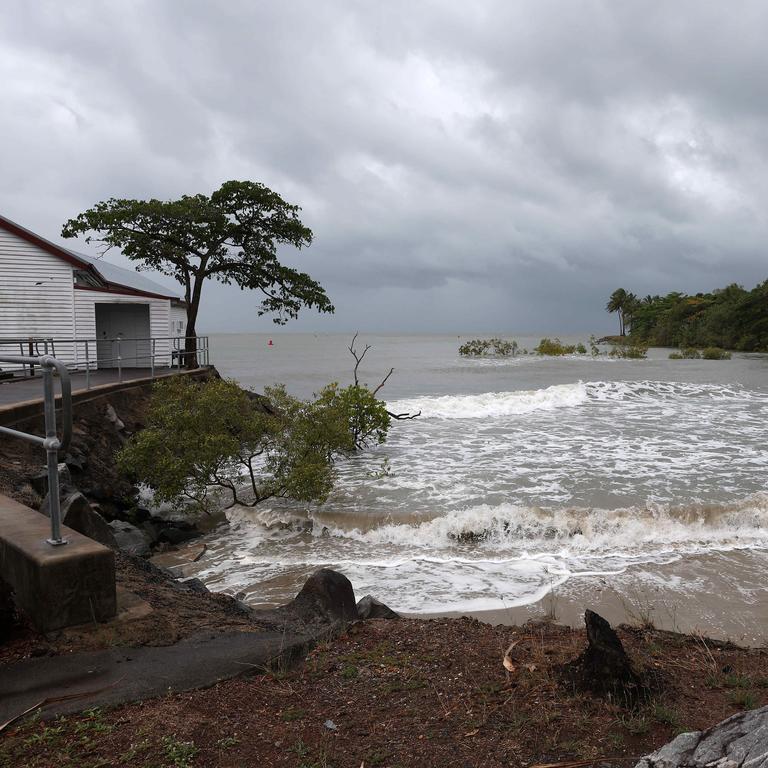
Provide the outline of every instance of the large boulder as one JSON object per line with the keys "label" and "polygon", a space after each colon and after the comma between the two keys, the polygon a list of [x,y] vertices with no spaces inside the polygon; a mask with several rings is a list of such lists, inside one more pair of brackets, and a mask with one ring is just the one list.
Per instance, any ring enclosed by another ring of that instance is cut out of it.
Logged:
{"label": "large boulder", "polygon": [[114,535],[118,547],[125,552],[132,555],[140,557],[147,557],[151,554],[149,541],[145,534],[133,525],[124,521],[114,520],[108,524]]}
{"label": "large boulder", "polygon": [[358,617],[363,620],[372,619],[398,619],[399,615],[383,603],[371,595],[366,595],[357,603]]}
{"label": "large boulder", "polygon": [[66,497],[61,506],[62,520],[63,524],[98,542],[115,549],[118,548],[118,543],[111,527],[98,512],[94,510],[83,494],[76,492]]}
{"label": "large boulder", "polygon": [[706,730],[681,734],[655,752],[641,759],[634,768],[716,768],[737,768],[744,765],[753,768],[768,768],[768,706],[737,714]]}
{"label": "large boulder", "polygon": [[348,578],[341,573],[325,568],[316,571],[309,577],[299,593],[290,606],[301,618],[307,621],[315,621],[319,619],[328,623],[347,623],[358,619],[358,612],[352,585]]}

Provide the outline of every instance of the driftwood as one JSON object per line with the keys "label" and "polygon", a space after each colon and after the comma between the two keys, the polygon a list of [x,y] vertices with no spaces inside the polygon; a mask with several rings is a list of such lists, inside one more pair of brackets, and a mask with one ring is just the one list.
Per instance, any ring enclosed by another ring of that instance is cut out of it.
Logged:
{"label": "driftwood", "polygon": [[565,666],[562,670],[566,679],[581,689],[612,700],[626,706],[632,706],[647,695],[647,686],[635,670],[618,636],[607,621],[591,610],[586,610],[585,614],[588,642],[587,648],[576,660]]}

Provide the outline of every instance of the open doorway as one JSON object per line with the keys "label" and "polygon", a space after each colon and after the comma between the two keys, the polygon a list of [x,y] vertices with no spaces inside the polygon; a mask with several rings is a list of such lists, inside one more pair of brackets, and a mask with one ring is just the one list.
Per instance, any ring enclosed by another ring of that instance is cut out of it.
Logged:
{"label": "open doorway", "polygon": [[[146,303],[121,303],[117,304],[95,303],[95,319],[97,343],[97,364],[99,368],[117,368],[117,364],[118,350],[123,368],[141,368],[150,367],[151,342],[150,337],[150,305]],[[119,346],[116,339],[120,339]]]}

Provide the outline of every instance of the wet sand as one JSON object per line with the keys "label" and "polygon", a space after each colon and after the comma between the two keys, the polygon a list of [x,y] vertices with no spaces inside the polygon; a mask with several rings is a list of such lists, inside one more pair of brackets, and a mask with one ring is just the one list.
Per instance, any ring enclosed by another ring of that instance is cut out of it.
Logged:
{"label": "wet sand", "polygon": [[[585,608],[593,609],[613,624],[651,624],[658,629],[697,634],[750,647],[768,645],[768,553],[744,550],[682,558],[671,564],[650,566],[645,570],[634,568],[619,576],[590,576],[573,578],[536,603],[497,610],[466,613],[491,624],[524,624],[528,619],[548,617],[574,627],[582,627]],[[431,616],[458,616],[462,613],[447,612]]]}

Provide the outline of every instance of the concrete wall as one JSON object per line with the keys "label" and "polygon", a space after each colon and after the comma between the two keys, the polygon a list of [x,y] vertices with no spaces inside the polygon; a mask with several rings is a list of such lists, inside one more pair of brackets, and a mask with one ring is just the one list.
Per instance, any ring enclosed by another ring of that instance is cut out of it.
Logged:
{"label": "concrete wall", "polygon": [[29,617],[37,630],[47,632],[69,626],[108,620],[116,614],[115,560],[113,551],[67,527],[62,527],[63,536],[69,541],[66,545],[54,547],[46,543],[46,539],[50,534],[50,521],[43,515],[4,496],[0,496],[0,578],[13,588],[15,601]]}

